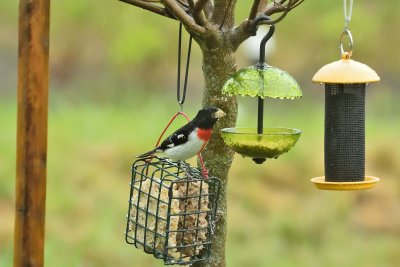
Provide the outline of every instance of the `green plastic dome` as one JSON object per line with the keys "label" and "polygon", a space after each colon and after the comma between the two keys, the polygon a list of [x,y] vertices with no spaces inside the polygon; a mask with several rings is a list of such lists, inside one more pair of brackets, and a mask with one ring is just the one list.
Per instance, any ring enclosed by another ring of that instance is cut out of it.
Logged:
{"label": "green plastic dome", "polygon": [[248,67],[240,70],[231,76],[225,83],[223,87],[222,92],[227,95],[237,95],[254,97],[258,96],[262,98],[268,97],[272,98],[293,99],[302,97],[302,92],[296,80],[286,72],[278,68],[269,65],[265,64]]}

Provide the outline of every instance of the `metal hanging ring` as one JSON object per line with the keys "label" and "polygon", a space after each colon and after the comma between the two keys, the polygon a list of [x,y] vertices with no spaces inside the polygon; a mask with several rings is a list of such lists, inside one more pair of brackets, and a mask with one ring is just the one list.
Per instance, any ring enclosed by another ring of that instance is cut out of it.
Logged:
{"label": "metal hanging ring", "polygon": [[[342,58],[344,55],[347,58],[351,57],[353,50],[353,40],[352,35],[350,31],[350,30],[345,29],[341,35],[340,40],[340,44],[339,46]],[[344,51],[343,42],[344,35],[345,36],[347,36],[349,40],[349,51]]]}
{"label": "metal hanging ring", "polygon": [[255,36],[257,32],[259,26],[262,21],[269,21],[272,19],[268,16],[263,14],[255,18],[251,25],[252,33],[252,34],[250,35]]}

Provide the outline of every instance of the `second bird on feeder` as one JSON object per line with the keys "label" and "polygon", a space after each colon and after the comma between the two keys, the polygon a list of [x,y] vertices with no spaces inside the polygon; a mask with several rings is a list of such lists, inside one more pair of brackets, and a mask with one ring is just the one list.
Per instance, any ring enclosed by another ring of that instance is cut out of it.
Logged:
{"label": "second bird on feeder", "polygon": [[221,109],[212,106],[201,109],[198,113],[195,118],[166,138],[159,146],[152,150],[136,157],[141,158],[148,157],[160,153],[164,155],[168,158],[174,161],[180,161],[189,159],[199,154],[204,149],[212,134],[212,130],[214,125],[218,120],[226,115]]}

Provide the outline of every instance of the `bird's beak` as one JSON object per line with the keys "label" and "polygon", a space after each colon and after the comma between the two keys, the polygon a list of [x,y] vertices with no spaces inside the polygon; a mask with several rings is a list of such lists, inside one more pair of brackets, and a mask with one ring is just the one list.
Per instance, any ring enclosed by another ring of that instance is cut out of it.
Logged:
{"label": "bird's beak", "polygon": [[219,109],[215,112],[214,117],[214,118],[218,119],[223,117],[227,114],[225,112],[220,109]]}

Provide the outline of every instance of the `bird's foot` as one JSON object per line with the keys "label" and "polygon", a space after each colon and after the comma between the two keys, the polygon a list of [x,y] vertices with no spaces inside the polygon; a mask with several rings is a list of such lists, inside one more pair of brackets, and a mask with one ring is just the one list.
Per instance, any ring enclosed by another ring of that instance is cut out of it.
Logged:
{"label": "bird's foot", "polygon": [[179,169],[181,169],[185,175],[186,178],[189,179],[194,179],[192,175],[189,173],[191,173],[190,168],[190,166],[185,162],[181,160],[179,160],[178,163]]}
{"label": "bird's foot", "polygon": [[204,167],[203,166],[202,172],[202,176],[206,179],[210,178],[209,177],[209,173],[208,170]]}

